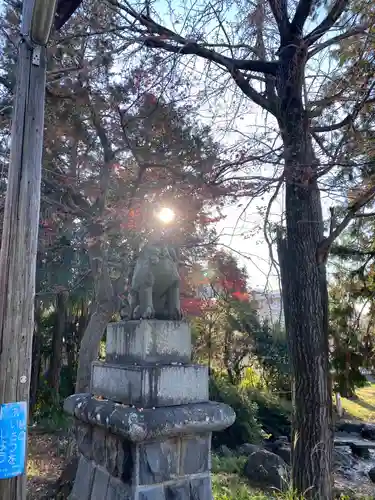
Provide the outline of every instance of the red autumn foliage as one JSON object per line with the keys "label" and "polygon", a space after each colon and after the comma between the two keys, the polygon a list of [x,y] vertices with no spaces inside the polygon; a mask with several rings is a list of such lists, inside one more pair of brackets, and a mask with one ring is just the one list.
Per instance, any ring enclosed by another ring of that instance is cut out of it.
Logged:
{"label": "red autumn foliage", "polygon": [[196,297],[182,297],[181,300],[181,307],[184,315],[196,317],[201,315],[205,311],[215,306],[215,300],[209,300]]}

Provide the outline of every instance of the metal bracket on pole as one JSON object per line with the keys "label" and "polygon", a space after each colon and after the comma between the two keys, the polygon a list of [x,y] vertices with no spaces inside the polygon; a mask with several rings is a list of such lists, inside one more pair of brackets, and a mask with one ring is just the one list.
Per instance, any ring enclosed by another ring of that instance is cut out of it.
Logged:
{"label": "metal bracket on pole", "polygon": [[32,52],[32,64],[36,66],[40,66],[41,52],[41,46],[39,45],[37,45],[33,47]]}

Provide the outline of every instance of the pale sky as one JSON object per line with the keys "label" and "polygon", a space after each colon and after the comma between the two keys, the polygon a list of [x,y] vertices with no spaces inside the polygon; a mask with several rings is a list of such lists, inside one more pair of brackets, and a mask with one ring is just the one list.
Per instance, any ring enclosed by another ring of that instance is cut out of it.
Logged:
{"label": "pale sky", "polygon": [[[278,128],[273,117],[266,116],[264,111],[244,96],[239,106],[239,98],[233,101],[234,89],[238,90],[233,82],[226,85],[227,92],[220,91],[221,82],[210,78],[208,82],[198,76],[205,73],[205,61],[196,57],[181,58],[187,73],[191,75],[193,94],[205,94],[205,104],[200,107],[199,112],[201,121],[209,124],[213,127],[214,137],[223,144],[231,145],[246,135],[253,137],[265,129]],[[263,234],[263,219],[256,208],[267,206],[273,192],[260,199],[256,199],[248,208],[239,221],[243,208],[227,207],[224,211],[226,218],[217,224],[217,232],[221,234],[220,241],[226,248],[230,247],[238,257],[240,264],[246,267],[249,277],[249,285],[253,288],[272,290],[279,290],[279,282],[276,270],[271,264],[269,248]],[[314,97],[315,92],[319,92],[322,80],[326,81],[327,75],[333,76],[338,62],[332,62],[327,56],[321,61],[311,60],[306,72],[307,76],[306,83],[309,93]],[[284,200],[284,189],[281,189],[278,197],[273,203],[269,219],[273,222],[280,222]],[[333,203],[326,194],[322,197],[324,217],[329,215],[328,207]],[[266,171],[252,173],[272,177],[274,169],[266,166]],[[324,9],[310,28],[313,29],[321,20],[325,13]],[[272,248],[273,257],[277,259],[277,250]],[[229,78],[227,74],[222,78]],[[245,199],[242,204],[247,204]]]}
{"label": "pale sky", "polygon": [[[216,140],[229,148],[241,140],[247,149],[247,154],[252,154],[248,146],[253,142],[245,137],[254,139],[256,135],[264,134],[271,129],[278,129],[271,116],[266,116],[262,109],[243,96],[227,73],[223,72],[221,77],[212,72],[213,64],[207,72],[207,61],[194,56],[180,57],[174,67],[176,71],[182,71],[189,81],[188,98],[186,102],[199,103],[198,114],[200,121],[211,126]],[[249,276],[249,285],[253,288],[275,290],[279,289],[277,274],[270,266],[269,249],[263,237],[263,221],[258,211],[267,204],[272,193],[254,201],[239,220],[243,208],[227,207],[224,211],[226,218],[218,224],[216,229],[221,235],[220,242],[243,256],[237,255],[241,264],[246,266]],[[216,28],[212,22],[195,28],[183,28],[189,24],[189,18],[180,20],[175,24],[178,13],[197,11],[200,4],[199,0],[185,0],[179,5],[173,4],[174,13],[169,17],[169,3],[164,0],[157,0],[154,7],[162,17],[162,23],[187,37],[188,29],[192,30],[192,37],[200,36],[198,32],[205,33],[208,41]],[[310,95],[320,91],[322,80],[332,76],[335,69],[330,67],[332,63],[326,58],[319,65],[311,59],[307,73],[307,90]],[[273,205],[270,219],[275,222],[279,222],[282,214],[283,190]],[[154,82],[162,93],[168,88],[169,73],[163,81]],[[229,26],[234,19],[233,11],[228,10],[224,12]],[[262,139],[269,147],[272,143],[272,132],[268,132],[268,136],[263,135]],[[320,22],[325,13],[323,7],[319,16],[311,25],[311,29]],[[167,53],[160,51],[162,57],[171,57]],[[326,212],[329,203],[325,202],[324,207]],[[272,176],[272,172],[267,172],[267,176]],[[276,258],[276,248],[272,250]]]}

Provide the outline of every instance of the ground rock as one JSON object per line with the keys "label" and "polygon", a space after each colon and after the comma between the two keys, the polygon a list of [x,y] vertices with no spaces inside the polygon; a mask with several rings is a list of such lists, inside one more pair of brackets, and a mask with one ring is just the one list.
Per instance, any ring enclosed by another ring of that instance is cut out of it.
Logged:
{"label": "ground rock", "polygon": [[353,445],[350,446],[352,452],[355,457],[361,458],[367,460],[371,457],[369,449],[364,447]]}
{"label": "ground rock", "polygon": [[286,463],[286,464],[291,465],[291,450],[290,446],[284,445],[275,450],[275,454],[276,454],[283,459]]}
{"label": "ground rock", "polygon": [[248,456],[249,456],[255,452],[256,452],[262,449],[261,448],[260,446],[249,443],[245,443],[239,447],[237,451],[239,455]]}
{"label": "ground rock", "polygon": [[373,468],[369,470],[368,475],[372,482],[375,483],[375,467],[373,467]]}
{"label": "ground rock", "polygon": [[362,429],[361,432],[361,436],[366,439],[373,440],[375,440],[375,425],[373,424],[364,424]]}
{"label": "ground rock", "polygon": [[255,451],[249,456],[244,468],[244,475],[248,478],[251,483],[268,488],[272,487],[281,490],[287,490],[289,478],[289,468],[285,461],[277,455],[264,449],[260,449]]}
{"label": "ground rock", "polygon": [[352,459],[350,455],[346,452],[337,448],[334,448],[333,453],[333,461],[334,469],[337,470],[337,469],[350,468],[352,465]]}
{"label": "ground rock", "polygon": [[336,426],[336,430],[340,432],[361,434],[364,424],[362,423],[353,422],[349,421],[342,421],[344,422],[339,422]]}
{"label": "ground rock", "polygon": [[221,445],[218,449],[218,453],[222,456],[225,457],[229,457],[233,456],[233,453],[231,449],[225,445]]}
{"label": "ground rock", "polygon": [[289,441],[287,437],[285,436],[281,436],[277,439],[273,441],[269,440],[265,442],[265,448],[273,453],[277,453],[277,450],[286,446],[290,447]]}

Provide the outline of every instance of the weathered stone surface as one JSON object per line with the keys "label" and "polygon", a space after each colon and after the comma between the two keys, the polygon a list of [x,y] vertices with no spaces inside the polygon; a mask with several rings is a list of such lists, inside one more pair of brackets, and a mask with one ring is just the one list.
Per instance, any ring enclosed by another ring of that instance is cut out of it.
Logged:
{"label": "weathered stone surface", "polygon": [[120,480],[116,478],[110,477],[108,485],[107,494],[104,500],[133,500],[132,493],[130,485],[126,484]]}
{"label": "weathered stone surface", "polygon": [[363,438],[375,441],[375,425],[373,424],[364,424],[362,429],[361,431],[361,435]]}
{"label": "weathered stone surface", "polygon": [[81,422],[77,422],[76,433],[77,446],[80,453],[90,460],[92,457],[92,430],[93,430],[92,426]]}
{"label": "weathered stone surface", "polygon": [[191,496],[190,495],[190,486],[189,481],[184,481],[178,483],[166,485],[165,488],[165,500],[190,500]]}
{"label": "weathered stone surface", "polygon": [[182,439],[181,444],[181,468],[180,475],[185,475],[194,474],[209,471],[209,462],[211,438],[210,434],[205,434],[203,435],[194,436]]}
{"label": "weathered stone surface", "polygon": [[335,448],[334,447],[333,454],[333,463],[334,469],[338,470],[336,469],[348,468],[352,467],[352,457],[347,453],[339,449]]}
{"label": "weathered stone surface", "polygon": [[93,482],[92,491],[91,495],[90,500],[105,500],[107,495],[109,481],[110,477],[107,471],[99,467],[96,467]]}
{"label": "weathered stone surface", "polygon": [[90,500],[91,493],[92,489],[93,479],[95,471],[95,466],[92,461],[88,460],[82,455],[79,460],[77,472],[73,487],[72,494],[73,498],[77,498],[80,500]]}
{"label": "weathered stone surface", "polygon": [[100,465],[105,467],[106,463],[106,446],[105,442],[106,438],[106,434],[103,428],[95,426],[93,427],[92,440],[92,457],[94,461],[98,465]]}
{"label": "weathered stone surface", "polygon": [[120,440],[118,445],[117,466],[118,475],[121,477],[124,482],[129,482],[133,480],[134,476],[134,462],[132,446],[130,442],[125,440]]}
{"label": "weathered stone surface", "polygon": [[334,445],[337,446],[353,446],[357,448],[375,449],[375,442],[370,440],[365,439],[360,437],[351,436],[346,434],[338,434],[340,435],[335,435],[334,440]]}
{"label": "weathered stone surface", "polygon": [[129,292],[130,319],[149,319],[154,318],[162,320],[181,320],[182,314],[180,303],[180,276],[178,270],[178,261],[175,249],[161,241],[158,243],[149,243],[144,246],[140,252],[136,262]]}
{"label": "weathered stone surface", "polygon": [[375,467],[369,470],[368,475],[372,482],[375,483]]}
{"label": "weathered stone surface", "polygon": [[111,432],[132,442],[142,442],[147,440],[160,439],[182,435],[218,431],[225,429],[235,422],[236,415],[231,407],[222,403],[210,402],[176,406],[167,408],[145,409],[140,410],[106,400],[97,399],[89,394],[74,394],[64,401],[64,410],[69,414],[75,416],[78,420],[111,429]]}
{"label": "weathered stone surface", "polygon": [[146,440],[161,439],[189,434],[203,433],[223,430],[233,424],[235,420],[235,414],[232,408],[225,404],[213,402],[200,403],[163,408],[137,410],[133,408],[106,400],[99,400],[89,394],[75,394],[65,400],[64,408],[67,413],[74,416],[80,421],[111,429],[111,432],[133,442],[142,442]]}
{"label": "weathered stone surface", "polygon": [[211,487],[211,479],[209,475],[208,476],[192,479],[190,482],[190,489],[191,495],[190,500],[212,500],[213,498]]}
{"label": "weathered stone surface", "polygon": [[118,449],[121,448],[121,444],[119,438],[109,433],[106,433],[105,440],[105,465],[108,472],[113,476],[119,476],[118,465],[118,458],[119,452],[121,455],[121,450]]}
{"label": "weathered stone surface", "polygon": [[131,364],[170,363],[174,362],[179,363],[190,363],[191,357],[191,333],[189,325],[184,321],[179,322],[171,321],[150,320],[134,321],[124,321],[116,323],[111,323],[107,326],[106,345],[106,361],[112,363]]}
{"label": "weathered stone surface", "polygon": [[340,421],[342,422],[338,422],[336,426],[336,430],[340,432],[351,433],[355,433],[360,434],[363,428],[364,424],[362,423],[353,422],[349,421]]}
{"label": "weathered stone surface", "polygon": [[134,500],[165,500],[164,487],[159,485],[159,486],[144,488],[140,488],[137,492]]}
{"label": "weathered stone surface", "polygon": [[354,455],[357,457],[364,459],[370,459],[370,453],[369,449],[362,446],[352,445],[350,447],[353,454]]}
{"label": "weathered stone surface", "polygon": [[157,441],[140,445],[138,445],[139,467],[139,485],[145,485],[159,483],[168,481],[178,476],[179,458],[179,453],[180,443],[178,438],[176,438],[163,441]]}
{"label": "weathered stone surface", "polygon": [[138,366],[130,365],[126,366],[99,362],[94,362],[92,366],[91,391],[94,395],[104,397],[122,403],[142,408],[147,408],[178,405],[208,401],[209,397],[208,390],[208,367],[200,365],[170,365]]}
{"label": "weathered stone surface", "polygon": [[275,452],[275,453],[285,461],[287,465],[291,465],[291,449],[290,447],[285,445],[278,448]]}
{"label": "weathered stone surface", "polygon": [[264,444],[265,449],[266,449],[271,452],[277,454],[277,451],[281,448],[286,446],[290,448],[290,444],[287,437],[283,436],[280,436],[280,437],[274,440],[266,440]]}
{"label": "weathered stone surface", "polygon": [[261,448],[260,446],[249,443],[245,443],[239,447],[238,452],[241,455],[248,456],[255,452],[259,451]]}
{"label": "weathered stone surface", "polygon": [[262,449],[251,454],[248,459],[244,469],[244,472],[247,478],[254,484],[266,487],[273,487],[284,491],[287,487],[289,478],[287,465],[282,458],[275,454],[263,449]]}

